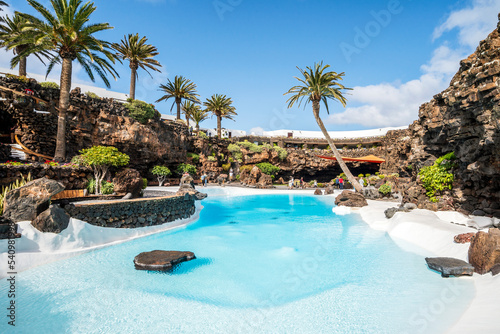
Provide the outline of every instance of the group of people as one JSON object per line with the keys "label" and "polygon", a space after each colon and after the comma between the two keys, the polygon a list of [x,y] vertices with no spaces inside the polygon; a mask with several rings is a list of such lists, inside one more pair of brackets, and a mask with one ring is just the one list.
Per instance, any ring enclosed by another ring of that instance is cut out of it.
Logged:
{"label": "group of people", "polygon": [[336,177],[334,181],[334,184],[335,188],[340,189],[344,189],[344,181],[342,177]]}
{"label": "group of people", "polygon": [[[305,187],[305,183],[302,177],[301,176],[300,180],[298,179],[294,179],[293,176],[292,176],[288,184],[288,188],[291,189],[295,187],[295,188],[304,189]],[[317,187],[317,182],[316,185]]]}
{"label": "group of people", "polygon": [[[208,176],[205,171],[200,177],[201,181],[203,187],[206,187],[208,183]],[[226,174],[223,178],[222,175],[224,174],[221,174],[217,179],[219,185],[223,185],[225,180]],[[229,173],[228,182],[230,182],[233,180],[234,174],[233,168],[230,168]]]}

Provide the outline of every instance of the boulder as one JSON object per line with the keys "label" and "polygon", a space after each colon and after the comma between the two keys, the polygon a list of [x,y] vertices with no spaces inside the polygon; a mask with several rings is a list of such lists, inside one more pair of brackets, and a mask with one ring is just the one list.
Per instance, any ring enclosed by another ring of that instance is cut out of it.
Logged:
{"label": "boulder", "polygon": [[356,207],[360,207],[367,206],[368,204],[366,200],[362,194],[347,190],[343,190],[341,194],[336,197],[335,202],[336,205],[341,206]]}
{"label": "boulder", "polygon": [[437,257],[435,258],[425,258],[426,261],[429,268],[437,271],[441,273],[442,277],[457,276],[462,276],[466,275],[468,276],[472,276],[474,271],[474,267],[470,264],[462,260],[446,257]]}
{"label": "boulder", "polygon": [[183,262],[192,260],[196,258],[194,253],[190,252],[180,251],[173,251],[153,250],[155,251],[145,252],[141,253],[134,258],[135,269],[140,270],[164,271],[168,271],[172,269],[176,264]]}
{"label": "boulder", "polygon": [[362,188],[363,196],[368,199],[372,199],[372,200],[380,198],[381,196],[380,192],[373,186],[369,186],[367,187]]}
{"label": "boulder", "polygon": [[258,181],[258,187],[261,188],[269,188],[273,187],[273,180],[271,176],[266,174],[261,174],[261,175]]}
{"label": "boulder", "polygon": [[384,213],[386,217],[386,218],[391,219],[395,214],[395,213],[399,211],[399,209],[395,207],[391,207],[393,208],[389,208],[384,211]]}
{"label": "boulder", "polygon": [[276,182],[278,184],[284,184],[288,183],[282,178],[284,177],[280,177]]}
{"label": "boulder", "polygon": [[472,237],[476,236],[475,235],[475,233],[471,232],[469,233],[465,233],[459,234],[454,237],[454,242],[457,243],[463,244],[471,242]]}
{"label": "boulder", "polygon": [[194,187],[194,181],[192,177],[188,174],[187,174],[182,177],[180,182],[180,186],[177,192],[176,191],[176,195],[181,196],[185,196],[187,195],[192,196],[197,200],[201,200],[207,197],[207,194],[197,191]]}
{"label": "boulder", "polygon": [[489,272],[492,268],[500,263],[500,230],[496,228],[490,228],[488,233],[480,231],[472,238],[468,253],[469,261],[474,267],[475,272],[482,274]]}
{"label": "boulder", "polygon": [[334,188],[332,186],[328,186],[325,190],[325,195],[335,194],[334,193]]}
{"label": "boulder", "polygon": [[67,228],[70,220],[70,217],[66,211],[56,204],[57,205],[52,205],[46,210],[39,215],[33,220],[31,224],[38,230],[42,232],[60,233],[62,231]]}
{"label": "boulder", "polygon": [[406,203],[402,206],[406,209],[409,210],[417,209],[417,205],[413,203]]}
{"label": "boulder", "polygon": [[59,182],[45,178],[41,178],[30,182],[23,186],[7,193],[4,204],[4,216],[16,222],[23,221],[31,221],[50,206],[50,202],[51,196],[55,195],[64,190],[64,186]]}
{"label": "boulder", "polygon": [[16,224],[11,220],[3,216],[0,216],[0,240],[5,239],[9,239],[20,238],[21,236],[17,231],[18,225]]}
{"label": "boulder", "polygon": [[323,195],[323,193],[321,189],[317,189],[314,191],[314,195]]}
{"label": "boulder", "polygon": [[143,183],[142,177],[138,171],[134,169],[126,169],[116,174],[117,175],[113,178],[114,190],[117,194],[122,194],[124,195],[130,193],[134,199],[135,198],[140,197],[142,191]]}

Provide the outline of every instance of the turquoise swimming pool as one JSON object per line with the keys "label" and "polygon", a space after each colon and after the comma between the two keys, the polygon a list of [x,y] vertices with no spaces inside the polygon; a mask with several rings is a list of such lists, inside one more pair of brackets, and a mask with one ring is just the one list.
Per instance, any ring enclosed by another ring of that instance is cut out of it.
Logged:
{"label": "turquoise swimming pool", "polygon": [[[23,333],[346,333],[398,333],[441,332],[450,326],[465,309],[473,295],[473,283],[465,279],[444,279],[428,270],[422,257],[402,250],[383,232],[372,230],[357,215],[337,216],[332,213],[333,198],[293,194],[243,196],[211,196],[202,202],[203,208],[199,220],[186,227],[138,239],[32,269],[18,274],[17,323],[16,332]],[[171,274],[135,270],[132,260],[138,253],[157,249],[194,251],[198,259],[179,265]],[[1,283],[0,293],[6,296],[8,283],[3,279]],[[10,329],[4,320],[0,326],[2,334]]]}

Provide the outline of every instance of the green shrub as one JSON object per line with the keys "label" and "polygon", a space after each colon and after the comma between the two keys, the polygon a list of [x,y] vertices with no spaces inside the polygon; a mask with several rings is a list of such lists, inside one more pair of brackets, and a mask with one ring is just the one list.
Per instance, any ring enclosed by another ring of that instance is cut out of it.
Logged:
{"label": "green shrub", "polygon": [[7,186],[2,186],[0,194],[0,215],[3,214],[5,197],[6,197],[7,193],[13,190],[23,186],[27,183],[33,180],[30,173],[29,172],[25,180],[24,175],[21,175],[21,180],[17,180]]}
{"label": "green shrub", "polygon": [[156,115],[156,111],[152,105],[140,100],[134,100],[131,102],[127,103],[124,105],[129,111],[129,117],[133,118],[143,124],[147,123],[149,119],[153,119]]}
{"label": "green shrub", "polygon": [[389,176],[392,177],[398,178],[401,176],[397,173],[393,173]]}
{"label": "green shrub", "polygon": [[246,170],[248,170],[250,172],[253,168],[255,166],[251,165],[243,165],[245,166],[241,166],[240,169],[240,173]]}
{"label": "green shrub", "polygon": [[81,155],[77,155],[75,156],[71,159],[71,163],[80,166],[78,165],[83,165],[85,164],[84,159]]}
{"label": "green shrub", "polygon": [[88,92],[85,93],[85,95],[91,98],[96,99],[100,99],[100,98],[96,93],[88,91]]}
{"label": "green shrub", "polygon": [[358,176],[359,178],[363,178],[365,176],[363,174],[359,174]]}
{"label": "green shrub", "polygon": [[250,151],[254,153],[261,153],[262,151],[262,147],[256,144],[246,141],[236,143],[242,147],[244,147]]}
{"label": "green shrub", "polygon": [[346,174],[345,173],[342,173],[338,176],[341,178],[345,181],[347,178]]}
{"label": "green shrub", "polygon": [[96,183],[95,179],[90,179],[87,184],[86,186],[86,190],[87,188],[89,194],[94,194],[96,191]]}
{"label": "green shrub", "polygon": [[454,175],[449,171],[456,166],[454,162],[456,158],[454,152],[451,152],[437,159],[432,166],[423,167],[419,172],[420,179],[424,188],[426,189],[426,193],[432,202],[438,202],[436,195],[447,189],[452,189],[452,185],[454,181]]}
{"label": "green shrub", "polygon": [[148,185],[148,181],[147,178],[142,178],[143,182],[143,184],[142,189],[146,189]]}
{"label": "green shrub", "polygon": [[323,188],[324,187],[324,183],[318,183],[318,188]]}
{"label": "green shrub", "polygon": [[390,185],[386,183],[386,184],[381,185],[378,190],[381,194],[385,196],[391,193],[392,189]]}
{"label": "green shrub", "polygon": [[192,162],[196,164],[200,163],[199,162],[200,156],[198,154],[192,153],[187,153],[187,157],[192,159]]}
{"label": "green shrub", "polygon": [[275,146],[274,149],[278,154],[278,158],[282,161],[287,158],[288,153],[289,152],[285,149],[278,146]]}
{"label": "green shrub", "polygon": [[195,175],[197,171],[196,167],[190,164],[182,163],[177,167],[176,172],[177,174],[181,176],[186,172],[187,172],[192,175]]}
{"label": "green shrub", "polygon": [[384,174],[380,174],[377,176],[381,179],[383,179],[387,176]]}
{"label": "green shrub", "polygon": [[211,162],[216,162],[217,160],[215,156],[209,156],[208,155],[207,160]]}
{"label": "green shrub", "polygon": [[111,182],[107,181],[103,181],[101,185],[101,190],[102,194],[106,195],[113,194],[114,192],[114,184]]}
{"label": "green shrub", "polygon": [[262,173],[273,176],[274,175],[276,175],[281,169],[278,167],[271,164],[267,162],[263,162],[256,165],[261,171]]}
{"label": "green shrub", "polygon": [[207,139],[208,137],[205,132],[201,131],[198,132],[198,137],[202,138]]}
{"label": "green shrub", "polygon": [[59,89],[60,88],[58,84],[55,82],[41,82],[40,85],[43,88],[55,89]]}
{"label": "green shrub", "polygon": [[80,151],[83,164],[93,168],[94,174],[96,181],[95,193],[97,194],[101,193],[101,184],[110,166],[119,167],[127,165],[129,163],[130,157],[126,154],[119,152],[118,149],[112,146],[95,146]]}
{"label": "green shrub", "polygon": [[162,186],[167,177],[171,175],[172,174],[169,168],[164,166],[158,166],[158,165],[154,167],[152,171],[152,174],[157,176],[159,184],[159,186]]}
{"label": "green shrub", "polygon": [[231,167],[231,163],[226,163],[228,164],[223,164],[222,167],[224,172],[228,172],[229,171]]}

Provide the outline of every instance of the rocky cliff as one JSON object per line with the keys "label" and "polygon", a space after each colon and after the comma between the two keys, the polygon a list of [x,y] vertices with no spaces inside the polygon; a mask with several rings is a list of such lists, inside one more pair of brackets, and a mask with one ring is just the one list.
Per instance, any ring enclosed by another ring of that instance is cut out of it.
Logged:
{"label": "rocky cliff", "polygon": [[[433,209],[457,209],[468,213],[485,214],[500,217],[500,22],[498,27],[484,40],[480,44],[475,52],[466,59],[460,62],[460,69],[453,78],[448,88],[420,107],[418,120],[411,125],[406,133],[389,133],[387,137],[394,136],[392,143],[387,143],[386,148],[388,152],[387,161],[381,168],[387,172],[411,173],[417,181],[407,191],[406,200],[416,203],[421,207]],[[458,165],[454,172],[455,178],[454,189],[443,197],[439,203],[431,203],[427,201],[424,193],[418,184],[417,171],[423,166],[432,164],[435,159],[449,152],[455,152]]]}

